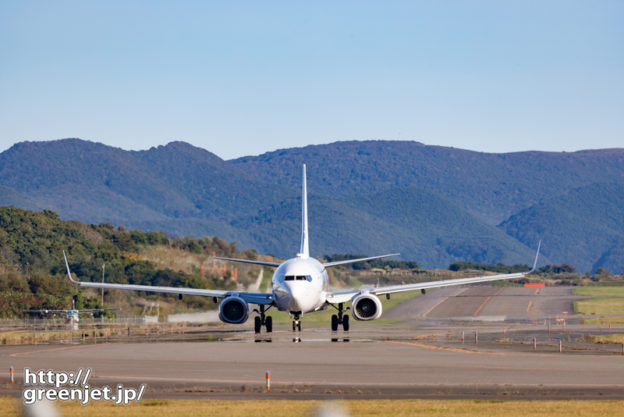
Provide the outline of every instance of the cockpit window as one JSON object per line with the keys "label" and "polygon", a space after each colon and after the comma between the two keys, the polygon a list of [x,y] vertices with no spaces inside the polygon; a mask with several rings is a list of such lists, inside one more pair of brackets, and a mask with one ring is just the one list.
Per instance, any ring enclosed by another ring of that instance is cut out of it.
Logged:
{"label": "cockpit window", "polygon": [[292,275],[288,275],[284,277],[285,282],[286,281],[295,281],[293,280],[302,281],[311,281],[310,277],[308,276],[300,275],[296,276]]}

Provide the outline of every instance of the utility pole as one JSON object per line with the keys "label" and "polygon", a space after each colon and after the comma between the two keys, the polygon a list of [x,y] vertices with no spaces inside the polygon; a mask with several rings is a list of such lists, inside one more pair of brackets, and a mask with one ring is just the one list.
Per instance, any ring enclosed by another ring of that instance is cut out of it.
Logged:
{"label": "utility pole", "polygon": [[[101,288],[101,301],[102,309],[104,306],[104,288]],[[102,268],[102,284],[104,283],[105,267],[105,263],[103,263]]]}

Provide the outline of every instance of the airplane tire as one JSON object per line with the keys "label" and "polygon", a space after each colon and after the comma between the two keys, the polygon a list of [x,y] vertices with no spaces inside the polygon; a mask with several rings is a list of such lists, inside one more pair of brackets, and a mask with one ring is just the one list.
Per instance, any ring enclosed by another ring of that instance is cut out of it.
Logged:
{"label": "airplane tire", "polygon": [[254,319],[254,329],[256,334],[259,334],[261,331],[261,327],[262,325],[260,317],[256,316]]}
{"label": "airplane tire", "polygon": [[338,319],[337,315],[333,314],[331,318],[331,330],[333,331],[337,331],[338,329]]}
{"label": "airplane tire", "polygon": [[270,317],[266,317],[265,328],[266,326],[266,331],[267,333],[271,333],[272,331],[272,317],[268,316]]}
{"label": "airplane tire", "polygon": [[348,315],[344,315],[343,318],[343,330],[346,331],[344,332],[349,331],[350,324],[349,323],[349,317]]}

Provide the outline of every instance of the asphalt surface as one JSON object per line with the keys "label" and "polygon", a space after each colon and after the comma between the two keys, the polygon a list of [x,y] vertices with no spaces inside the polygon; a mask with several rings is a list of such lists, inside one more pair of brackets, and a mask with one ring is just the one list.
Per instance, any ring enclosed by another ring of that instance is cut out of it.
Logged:
{"label": "asphalt surface", "polygon": [[405,318],[494,321],[517,320],[552,318],[573,312],[573,302],[585,297],[574,296],[570,287],[550,287],[540,288],[476,286],[467,288],[461,287],[442,288],[401,304],[383,316],[389,318]]}
{"label": "asphalt surface", "polygon": [[[80,367],[93,369],[90,386],[116,385],[135,386],[148,383],[147,397],[248,399],[267,398],[309,399],[326,398],[409,398],[624,399],[624,361],[619,344],[595,345],[584,340],[588,333],[624,333],[624,329],[609,329],[571,324],[575,320],[568,314],[574,298],[569,289],[475,287],[436,291],[399,306],[387,315],[392,316],[403,311],[404,322],[387,324],[353,322],[351,331],[332,334],[327,328],[305,328],[301,334],[278,328],[273,334],[256,336],[252,332],[232,326],[206,329],[195,341],[148,336],[143,343],[70,344],[27,346],[0,346],[0,360],[4,368],[15,366],[17,384],[7,384],[8,374],[0,379],[0,394],[21,395],[23,368],[75,372]],[[265,371],[271,372],[272,391],[267,392],[265,388]],[[538,340],[537,350],[533,350],[533,336]],[[568,317],[565,325],[559,317]],[[559,353],[559,339],[563,349]]]}

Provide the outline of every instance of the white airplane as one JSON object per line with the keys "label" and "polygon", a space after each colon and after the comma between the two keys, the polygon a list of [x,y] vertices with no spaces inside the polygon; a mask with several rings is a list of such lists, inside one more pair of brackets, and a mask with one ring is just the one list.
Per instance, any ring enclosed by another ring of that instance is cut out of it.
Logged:
{"label": "white airplane", "polygon": [[79,314],[88,313],[93,315],[93,313],[107,311],[115,311],[120,309],[112,308],[107,308],[85,309],[78,310],[75,306],[75,301],[76,300],[72,299],[72,308],[64,310],[46,309],[36,309],[23,310],[23,312],[31,314],[66,314],[66,322],[70,324],[73,327],[77,326],[79,319]]}
{"label": "white airplane", "polygon": [[75,301],[76,300],[72,299],[72,308],[63,310],[49,309],[33,309],[23,310],[24,313],[37,314],[58,314],[62,313],[66,314],[68,320],[73,320],[77,323],[79,320],[79,314],[88,313],[92,314],[97,312],[110,311],[115,311],[120,309],[112,308],[106,308],[84,309],[76,309],[75,305]]}
{"label": "white airplane", "polygon": [[[301,316],[333,306],[338,312],[331,317],[331,330],[336,332],[341,324],[344,331],[349,331],[349,317],[344,311],[350,309],[355,320],[367,321],[379,318],[382,313],[382,304],[378,296],[385,295],[389,300],[390,294],[407,291],[420,290],[424,293],[426,289],[510,279],[522,278],[535,270],[539,253],[539,244],[532,269],[526,272],[399,285],[353,289],[343,289],[334,291],[329,288],[329,280],[326,268],[340,265],[389,257],[399,254],[391,254],[332,262],[323,263],[309,256],[306,166],[303,164],[302,199],[302,230],[300,250],[295,257],[279,263],[218,257],[215,259],[253,264],[277,268],[272,276],[272,291],[268,293],[255,293],[235,291],[139,285],[86,282],[74,280],[64,251],[63,252],[69,278],[73,283],[86,287],[130,290],[213,297],[214,302],[222,299],[219,305],[219,319],[225,323],[240,324],[247,321],[250,311],[249,304],[259,305],[259,310],[253,310],[260,315],[255,317],[255,332],[259,334],[263,325],[268,333],[273,331],[272,318],[265,313],[273,307],[280,311],[287,311],[293,316],[292,329],[301,331]],[[351,307],[345,308],[345,303],[351,302]]]}

